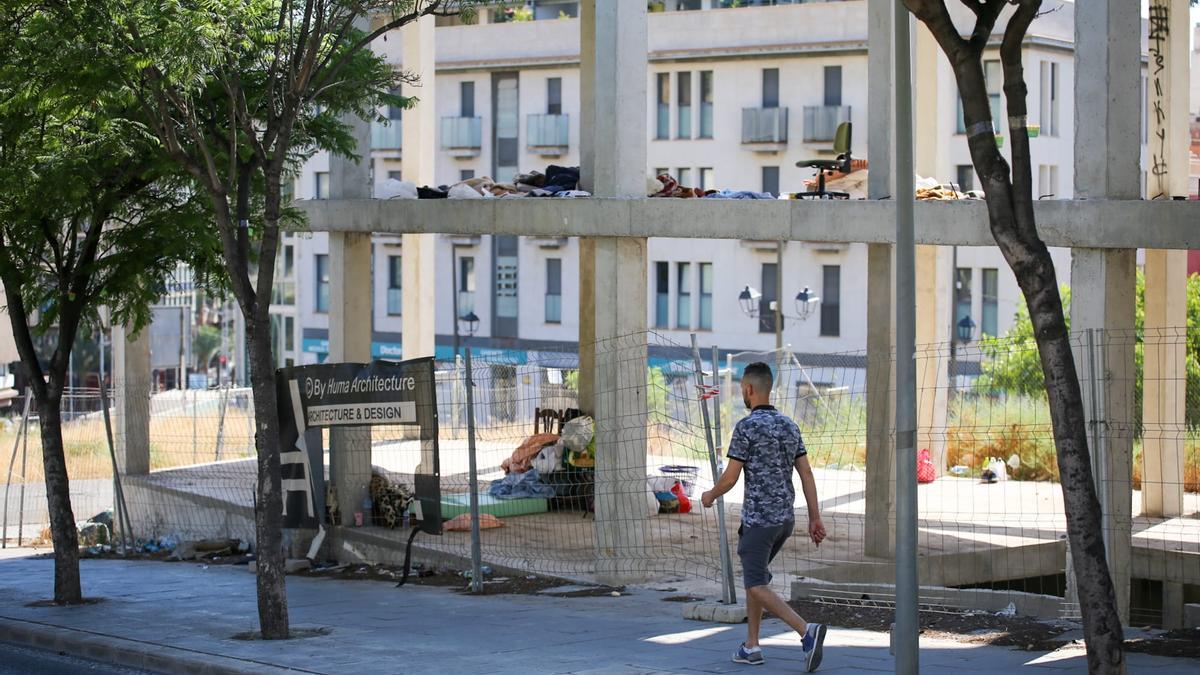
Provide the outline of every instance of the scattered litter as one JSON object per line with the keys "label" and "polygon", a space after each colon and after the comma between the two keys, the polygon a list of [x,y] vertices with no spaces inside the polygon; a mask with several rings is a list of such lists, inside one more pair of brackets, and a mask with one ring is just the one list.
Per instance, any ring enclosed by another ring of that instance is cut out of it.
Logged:
{"label": "scattered litter", "polygon": [[618,591],[612,591],[610,595],[613,597],[621,597],[621,593]]}
{"label": "scattered litter", "polygon": [[997,616],[1006,617],[1015,617],[1017,613],[1015,603],[1011,602],[1003,609],[996,613]]}

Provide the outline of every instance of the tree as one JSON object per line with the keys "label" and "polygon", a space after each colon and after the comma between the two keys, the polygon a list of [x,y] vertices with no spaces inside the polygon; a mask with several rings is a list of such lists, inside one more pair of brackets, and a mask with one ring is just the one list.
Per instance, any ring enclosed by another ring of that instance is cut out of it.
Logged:
{"label": "tree", "polygon": [[198,329],[193,340],[193,352],[195,356],[194,366],[202,372],[206,371],[213,357],[221,345],[222,338],[219,330],[215,326],[205,325]]}
{"label": "tree", "polygon": [[[1068,535],[1076,577],[1090,672],[1124,672],[1123,633],[1117,609],[1115,592],[1106,559],[1101,512],[1091,469],[1083,402],[1053,261],[1037,230],[1034,214],[1029,139],[1027,125],[1027,91],[1022,62],[1022,45],[1029,27],[1039,12],[1042,0],[961,0],[976,18],[970,36],[964,38],[954,24],[944,0],[903,0],[907,9],[928,27],[952,66],[960,93],[973,165],[984,189],[992,235],[1016,277],[1027,304],[1046,385],[1066,513]],[[1002,11],[1010,4],[1015,6],[1004,29],[1000,49],[1012,160],[1011,169],[996,145],[982,61],[983,54]]]}
{"label": "tree", "polygon": [[[61,29],[57,18],[33,2],[11,2],[0,8],[0,52],[6,55],[0,66],[0,215],[0,277],[18,351],[37,404],[55,564],[54,601],[63,605],[82,602],[78,558],[78,542],[63,441],[61,411],[73,343],[95,318],[99,307],[107,307],[113,319],[138,328],[149,321],[149,306],[178,260],[191,261],[203,270],[205,252],[216,251],[201,226],[203,211],[183,187],[183,178],[176,167],[163,159],[156,140],[136,119],[137,105],[114,84],[114,72],[94,59],[94,46]],[[39,359],[39,340],[49,353]]]}
{"label": "tree", "polygon": [[[262,636],[268,640],[288,638],[288,616],[284,580],[281,522],[282,498],[269,308],[281,229],[299,225],[299,217],[288,206],[287,188],[301,162],[319,149],[350,156],[357,149],[340,117],[351,114],[377,120],[380,105],[409,106],[413,101],[391,93],[399,81],[414,82],[367,49],[373,40],[425,16],[469,13],[481,0],[217,0],[201,3],[162,3],[143,0],[114,0],[98,4],[105,13],[95,18],[97,25],[109,26],[125,60],[127,81],[170,158],[190,174],[196,186],[210,201],[232,290],[245,319],[255,409],[258,474],[255,519],[256,528],[258,609]],[[261,195],[261,213],[251,208],[255,195]]]}

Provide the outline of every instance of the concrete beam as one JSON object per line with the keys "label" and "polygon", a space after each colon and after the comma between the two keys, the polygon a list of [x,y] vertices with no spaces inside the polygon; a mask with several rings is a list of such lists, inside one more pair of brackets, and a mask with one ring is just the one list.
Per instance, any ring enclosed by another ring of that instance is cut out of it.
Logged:
{"label": "concrete beam", "polygon": [[[308,216],[312,231],[352,231],[396,234],[423,233],[478,235],[501,233],[531,236],[617,236],[777,240],[845,243],[894,244],[894,202],[867,200],[860,201],[615,199],[526,199],[506,200],[308,200],[295,205]],[[1192,249],[1200,242],[1194,223],[1200,222],[1200,201],[1119,201],[1094,199],[1090,200],[1047,200],[1034,203],[1040,234],[1049,247]],[[916,243],[933,245],[994,246],[983,201],[916,203]]]}
{"label": "concrete beam", "polygon": [[112,326],[113,379],[114,395],[114,439],[119,472],[123,475],[147,475],[150,470],[150,457],[149,436],[151,369],[149,326],[134,337],[126,326]]}

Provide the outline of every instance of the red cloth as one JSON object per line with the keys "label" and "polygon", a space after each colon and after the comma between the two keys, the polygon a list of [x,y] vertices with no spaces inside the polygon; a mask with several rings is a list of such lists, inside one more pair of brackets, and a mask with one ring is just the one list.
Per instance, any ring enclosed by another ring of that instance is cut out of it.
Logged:
{"label": "red cloth", "polygon": [[936,470],[932,461],[929,449],[920,449],[917,460],[917,479],[919,483],[932,483],[936,478]]}

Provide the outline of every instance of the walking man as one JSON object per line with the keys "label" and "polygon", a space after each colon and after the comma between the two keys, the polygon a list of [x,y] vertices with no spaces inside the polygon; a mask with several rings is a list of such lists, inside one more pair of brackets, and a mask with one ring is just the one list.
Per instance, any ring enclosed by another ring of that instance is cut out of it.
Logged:
{"label": "walking man", "polygon": [[701,495],[704,508],[710,508],[716,499],[733,488],[744,469],[746,477],[738,547],[738,554],[742,564],[748,616],[748,638],[733,655],[733,662],[762,665],[764,658],[759,642],[760,626],[764,609],[781,619],[801,635],[807,672],[814,672],[821,663],[826,626],[807,622],[769,587],[772,577],[767,567],[793,532],[795,492],[791,474],[793,469],[799,474],[807,506],[809,538],[818,546],[825,538],[826,532],[820,517],[814,478],[798,426],[769,404],[774,377],[769,366],[760,361],[746,366],[742,381],[743,401],[752,413],[736,424],[727,454],[729,462],[713,489]]}

